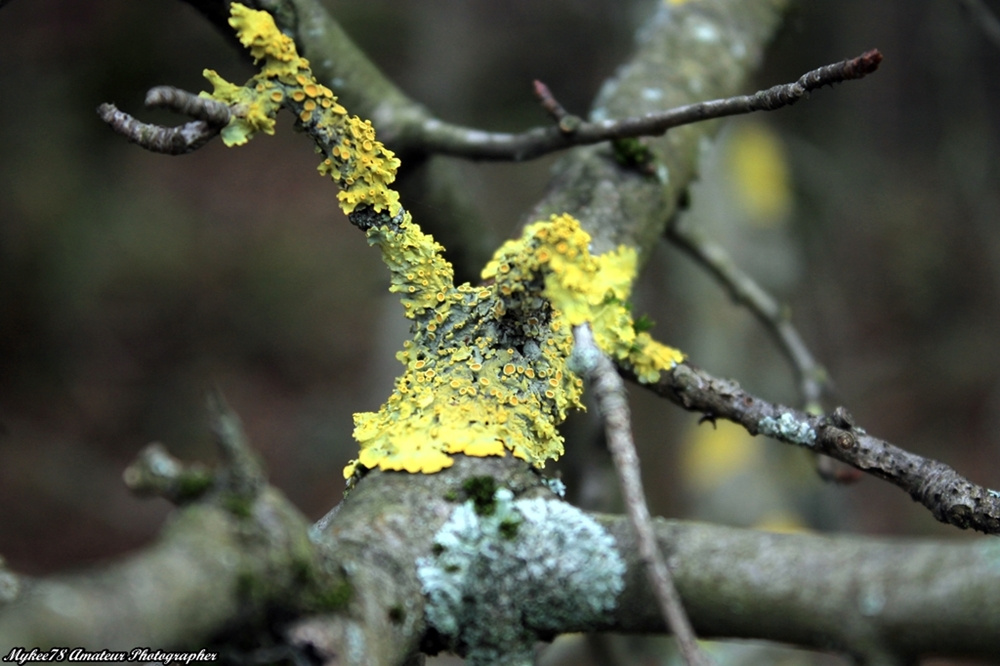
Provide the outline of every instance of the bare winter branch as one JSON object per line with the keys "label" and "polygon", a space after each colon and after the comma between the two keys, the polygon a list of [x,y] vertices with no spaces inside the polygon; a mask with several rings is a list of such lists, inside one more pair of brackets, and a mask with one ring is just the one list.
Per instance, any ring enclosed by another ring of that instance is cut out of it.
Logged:
{"label": "bare winter branch", "polygon": [[145,101],[147,106],[167,108],[197,119],[174,128],[142,122],[108,102],[98,107],[98,115],[114,130],[129,140],[150,151],[173,155],[187,154],[201,147],[217,135],[228,124],[231,112],[228,106],[217,101],[200,97],[196,95],[173,87],[161,86],[149,90]]}
{"label": "bare winter branch", "polygon": [[829,382],[826,371],[816,360],[788,316],[788,311],[750,276],[737,266],[728,251],[679,216],[675,216],[667,228],[666,233],[668,240],[691,256],[709,272],[729,293],[732,299],[752,312],[771,334],[794,368],[799,382],[799,388],[806,411],[811,412],[822,412],[821,400]]}
{"label": "bare winter branch", "polygon": [[576,131],[582,121],[580,117],[570,114],[554,96],[546,84],[536,79],[533,83],[534,93],[547,113],[556,121],[560,131],[569,134]]}
{"label": "bare winter branch", "polygon": [[629,411],[624,385],[612,362],[596,345],[589,324],[574,327],[574,357],[590,380],[604,421],[608,445],[619,479],[629,519],[636,536],[640,558],[655,592],[661,612],[675,636],[684,659],[690,665],[709,664],[707,658],[698,648],[696,636],[691,626],[669,569],[657,543],[641,480],[640,465],[632,435]]}
{"label": "bare winter branch", "polygon": [[[568,132],[563,129],[561,120],[558,126],[531,129],[522,133],[493,133],[447,125],[437,120],[428,120],[423,126],[423,141],[427,151],[484,160],[525,160],[574,146],[588,145],[619,139],[661,135],[670,129],[706,120],[781,108],[793,104],[810,92],[827,85],[864,77],[876,70],[882,59],[881,52],[873,49],[855,58],[828,65],[806,73],[795,82],[775,86],[755,93],[696,103],[642,116],[581,123]],[[548,110],[553,100],[549,92],[550,101],[542,103]]]}
{"label": "bare winter branch", "polygon": [[[838,409],[830,416],[814,416],[799,410],[761,399],[746,392],[735,381],[717,378],[685,362],[662,374],[657,383],[645,386],[686,409],[714,418],[722,418],[741,425],[753,435],[762,434],[783,442],[798,445],[849,464],[863,471],[888,481],[908,492],[914,500],[928,508],[937,520],[965,529],[969,528],[988,534],[1000,534],[1000,491],[976,485],[943,463],[908,452],[890,443],[872,436],[855,425],[844,409]],[[630,370],[623,368],[624,375],[634,378]]]}

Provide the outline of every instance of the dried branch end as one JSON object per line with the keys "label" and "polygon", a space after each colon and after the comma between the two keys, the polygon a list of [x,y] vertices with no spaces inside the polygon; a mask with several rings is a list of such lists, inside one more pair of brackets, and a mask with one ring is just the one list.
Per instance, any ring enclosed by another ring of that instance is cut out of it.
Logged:
{"label": "dried branch end", "polygon": [[99,117],[115,131],[131,142],[153,152],[172,155],[181,155],[195,151],[220,133],[230,120],[232,112],[228,106],[215,100],[200,97],[186,91],[166,86],[161,86],[150,89],[145,100],[146,106],[167,108],[197,119],[179,126],[169,127],[142,122],[110,103],[101,104],[97,110]]}
{"label": "dried branch end", "polygon": [[572,134],[579,128],[583,121],[580,117],[569,113],[554,96],[546,84],[539,80],[533,81],[533,91],[535,95],[539,100],[542,106],[557,123],[559,131],[567,135]]}
{"label": "dried branch end", "polygon": [[235,496],[248,500],[254,500],[267,485],[267,479],[262,463],[251,447],[242,426],[241,420],[228,404],[218,389],[209,392],[207,402],[211,428],[225,465],[220,481],[225,488]]}
{"label": "dried branch end", "polygon": [[147,446],[139,455],[138,459],[123,472],[123,480],[131,492],[140,497],[162,497],[176,505],[181,505],[199,498],[213,486],[214,476],[208,468],[198,463],[187,465],[171,455],[161,443],[155,442]]}

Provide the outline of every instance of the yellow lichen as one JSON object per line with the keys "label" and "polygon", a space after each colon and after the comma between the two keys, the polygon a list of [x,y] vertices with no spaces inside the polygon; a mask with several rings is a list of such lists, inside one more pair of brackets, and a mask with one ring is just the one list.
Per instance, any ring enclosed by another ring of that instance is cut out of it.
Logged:
{"label": "yellow lichen", "polygon": [[[507,451],[538,466],[563,454],[563,441],[556,428],[571,408],[580,408],[581,380],[566,365],[573,348],[572,326],[589,322],[599,346],[609,355],[632,364],[641,381],[652,381],[683,358],[681,353],[656,342],[645,332],[637,333],[625,303],[636,271],[636,254],[629,247],[595,257],[589,251],[590,237],[572,216],[562,215],[528,226],[521,238],[504,244],[481,274],[488,286],[451,285],[452,269],[440,256],[441,248],[406,218],[397,230],[378,228],[368,231],[370,241],[380,246],[393,275],[391,290],[403,293],[406,316],[415,319],[414,339],[397,358],[407,367],[392,396],[379,412],[355,415],[355,437],[361,445],[361,455],[344,470],[349,478],[361,467],[433,472],[451,465],[449,454],[502,455]],[[430,275],[430,283],[415,288],[414,276]],[[434,335],[441,330],[456,334],[449,339]],[[478,394],[475,385],[495,387]]]}
{"label": "yellow lichen", "polygon": [[637,333],[625,303],[636,271],[636,252],[626,247],[596,257],[589,252],[590,236],[567,214],[528,226],[521,238],[504,244],[484,270],[482,286],[454,285],[452,265],[443,258],[443,248],[413,222],[390,187],[400,161],[377,140],[370,121],[348,116],[331,91],[316,81],[305,59],[298,56],[293,42],[278,31],[270,15],[233,3],[231,23],[262,68],[244,87],[228,83],[214,72],[205,71],[215,90],[210,96],[232,106],[233,119],[222,135],[228,145],[244,143],[257,132],[273,133],[276,110],[288,107],[326,155],[319,172],[330,175],[340,186],[340,206],[366,232],[369,244],[378,246],[391,275],[390,291],[401,296],[405,316],[412,320],[413,337],[396,356],[405,369],[381,410],[356,414],[354,436],[360,444],[359,456],[344,469],[348,479],[364,468],[432,473],[452,465],[452,454],[479,456],[511,454],[538,466],[563,454],[563,440],[557,429],[571,408],[581,408],[582,381],[567,364],[573,349],[572,327],[588,322],[599,346],[607,353],[632,365],[642,381],[651,381],[682,358],[681,354],[652,340],[646,332]]}
{"label": "yellow lichen", "polygon": [[275,113],[283,106],[290,109],[296,116],[300,125],[314,136],[321,145],[333,147],[319,169],[321,173],[330,175],[341,187],[338,197],[344,211],[349,214],[361,206],[368,206],[377,212],[387,211],[393,217],[401,211],[397,193],[389,188],[399,164],[393,153],[376,140],[370,122],[349,116],[330,90],[316,81],[311,71],[308,60],[298,55],[293,41],[278,30],[270,14],[233,3],[229,22],[236,29],[239,39],[261,66],[260,72],[241,87],[230,83],[211,70],[205,70],[205,75],[213,85],[214,92],[202,94],[230,105],[234,116],[221,134],[226,145],[242,145],[258,132],[273,134]]}

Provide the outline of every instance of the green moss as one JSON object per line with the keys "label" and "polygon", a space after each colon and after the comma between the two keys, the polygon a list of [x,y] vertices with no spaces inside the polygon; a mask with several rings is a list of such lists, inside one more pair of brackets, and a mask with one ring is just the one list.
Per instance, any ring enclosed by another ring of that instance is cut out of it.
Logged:
{"label": "green moss", "polygon": [[405,610],[400,605],[394,605],[389,609],[388,614],[389,620],[393,623],[398,625],[404,623],[406,616]]}
{"label": "green moss", "polygon": [[269,587],[266,581],[261,579],[257,574],[249,571],[241,571],[236,578],[236,591],[238,598],[245,601],[248,606],[256,605],[264,601],[268,598],[267,592]]}
{"label": "green moss", "polygon": [[499,523],[498,529],[498,533],[500,537],[506,540],[510,540],[516,538],[522,521],[510,518],[503,520]]}
{"label": "green moss", "polygon": [[244,520],[252,515],[254,500],[235,493],[226,493],[221,500],[222,506],[233,515]]}
{"label": "green moss", "polygon": [[651,150],[638,138],[633,137],[614,140],[612,144],[615,160],[620,164],[627,167],[638,167],[643,168],[651,164],[654,158]]}
{"label": "green moss", "polygon": [[497,489],[498,485],[495,479],[490,476],[473,476],[464,481],[462,487],[468,497],[473,503],[476,513],[480,515],[492,515],[495,509],[494,495]]}
{"label": "green moss", "polygon": [[190,468],[183,471],[177,480],[177,485],[178,501],[183,502],[193,500],[202,496],[206,491],[210,489],[214,481],[214,475],[208,469],[202,469]]}
{"label": "green moss", "polygon": [[634,321],[633,327],[636,333],[640,333],[649,331],[654,327],[655,323],[648,315],[644,314]]}
{"label": "green moss", "polygon": [[308,609],[317,612],[332,612],[345,609],[353,597],[353,588],[347,579],[341,579],[325,587],[319,586],[308,591],[305,594]]}

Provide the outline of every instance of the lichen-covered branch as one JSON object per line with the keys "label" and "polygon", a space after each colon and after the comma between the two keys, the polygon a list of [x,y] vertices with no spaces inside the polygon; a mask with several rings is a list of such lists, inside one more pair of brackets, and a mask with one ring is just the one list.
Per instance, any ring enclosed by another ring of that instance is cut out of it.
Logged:
{"label": "lichen-covered branch", "polygon": [[[323,63],[317,70],[318,80],[330,83],[351,107],[373,120],[385,140],[399,152],[448,155],[480,160],[525,160],[568,148],[624,139],[661,135],[670,129],[711,119],[775,109],[793,104],[810,92],[824,86],[864,77],[877,69],[882,57],[878,51],[869,51],[858,57],[811,70],[794,82],[774,86],[749,95],[740,95],[706,101],[698,101],[644,114],[615,119],[607,118],[586,121],[566,113],[543,84],[535,81],[535,90],[545,108],[551,112],[557,108],[556,125],[536,128],[517,133],[493,132],[448,123],[434,116],[424,107],[412,101],[382,75],[358,49],[329,14],[313,0],[288,0],[284,28],[291,30],[303,53],[313,61]],[[675,7],[663,10],[673,15],[711,15],[712,8]],[[273,3],[256,3],[274,14]]]}
{"label": "lichen-covered branch", "polygon": [[[687,363],[682,363],[661,374],[658,381],[645,384],[651,390],[690,411],[699,412],[712,419],[721,418],[740,424],[751,434],[760,434],[834,458],[892,483],[909,493],[913,499],[928,508],[937,520],[965,529],[969,528],[988,534],[1000,534],[1000,491],[976,485],[945,464],[907,451],[869,434],[862,428],[856,426],[846,410],[838,409],[830,416],[818,416],[764,400],[748,393],[733,380],[719,379]],[[634,376],[634,372],[625,367],[624,374]]]}
{"label": "lichen-covered branch", "polygon": [[174,155],[186,154],[197,150],[219,134],[229,121],[230,111],[228,106],[213,100],[202,99],[175,88],[160,87],[149,90],[145,105],[166,107],[198,119],[176,127],[166,127],[142,122],[110,103],[101,104],[97,109],[99,117],[115,131],[134,143],[152,152]]}
{"label": "lichen-covered branch", "polygon": [[638,369],[640,378],[652,378],[682,358],[680,353],[654,341],[647,332],[636,330],[626,304],[635,274],[637,253],[625,246],[596,256],[590,250],[590,237],[570,215],[556,215],[527,227],[522,238],[505,243],[482,272],[482,285],[454,284],[453,270],[442,254],[443,248],[417,226],[391,187],[400,161],[377,138],[370,122],[348,114],[328,88],[316,82],[309,61],[298,55],[294,42],[279,32],[270,14],[234,4],[231,24],[262,69],[244,85],[230,83],[211,70],[204,72],[215,88],[208,96],[232,108],[232,120],[220,133],[226,145],[241,145],[260,132],[273,133],[277,111],[284,107],[295,113],[297,126],[311,136],[325,158],[318,169],[340,185],[338,199],[351,222],[366,232],[369,243],[379,247],[392,277],[390,291],[400,294],[405,316],[412,320],[413,337],[397,356],[405,368],[391,396],[378,412],[355,415],[355,435],[360,445],[359,458],[348,465],[344,475],[351,479],[374,467],[432,474],[452,464],[452,454],[515,456],[538,466],[562,454],[562,438],[555,428],[579,402],[582,381],[566,364],[572,348],[571,327],[589,321],[600,349]]}
{"label": "lichen-covered branch", "polygon": [[[375,471],[362,479],[322,535],[325,541],[358,548],[353,571],[368,569],[382,577],[376,588],[410,590],[416,585],[427,596],[393,612],[401,626],[420,623],[419,614],[464,627],[455,640],[431,630],[421,646],[430,654],[447,647],[465,654],[472,647],[485,664],[496,649],[522,646],[556,632],[601,631],[660,633],[665,627],[627,517],[583,514],[561,503],[539,476],[510,458],[459,458],[453,467],[432,476]],[[858,656],[880,652],[906,658],[936,654],[988,658],[1000,651],[1000,605],[1000,545],[993,541],[960,542],[900,540],[802,534],[782,535],[654,518],[657,543],[671,563],[674,579],[699,637],[759,638]],[[532,521],[543,512],[561,516],[547,531],[535,532]],[[310,619],[308,632],[295,633],[318,640],[326,634]]]}

